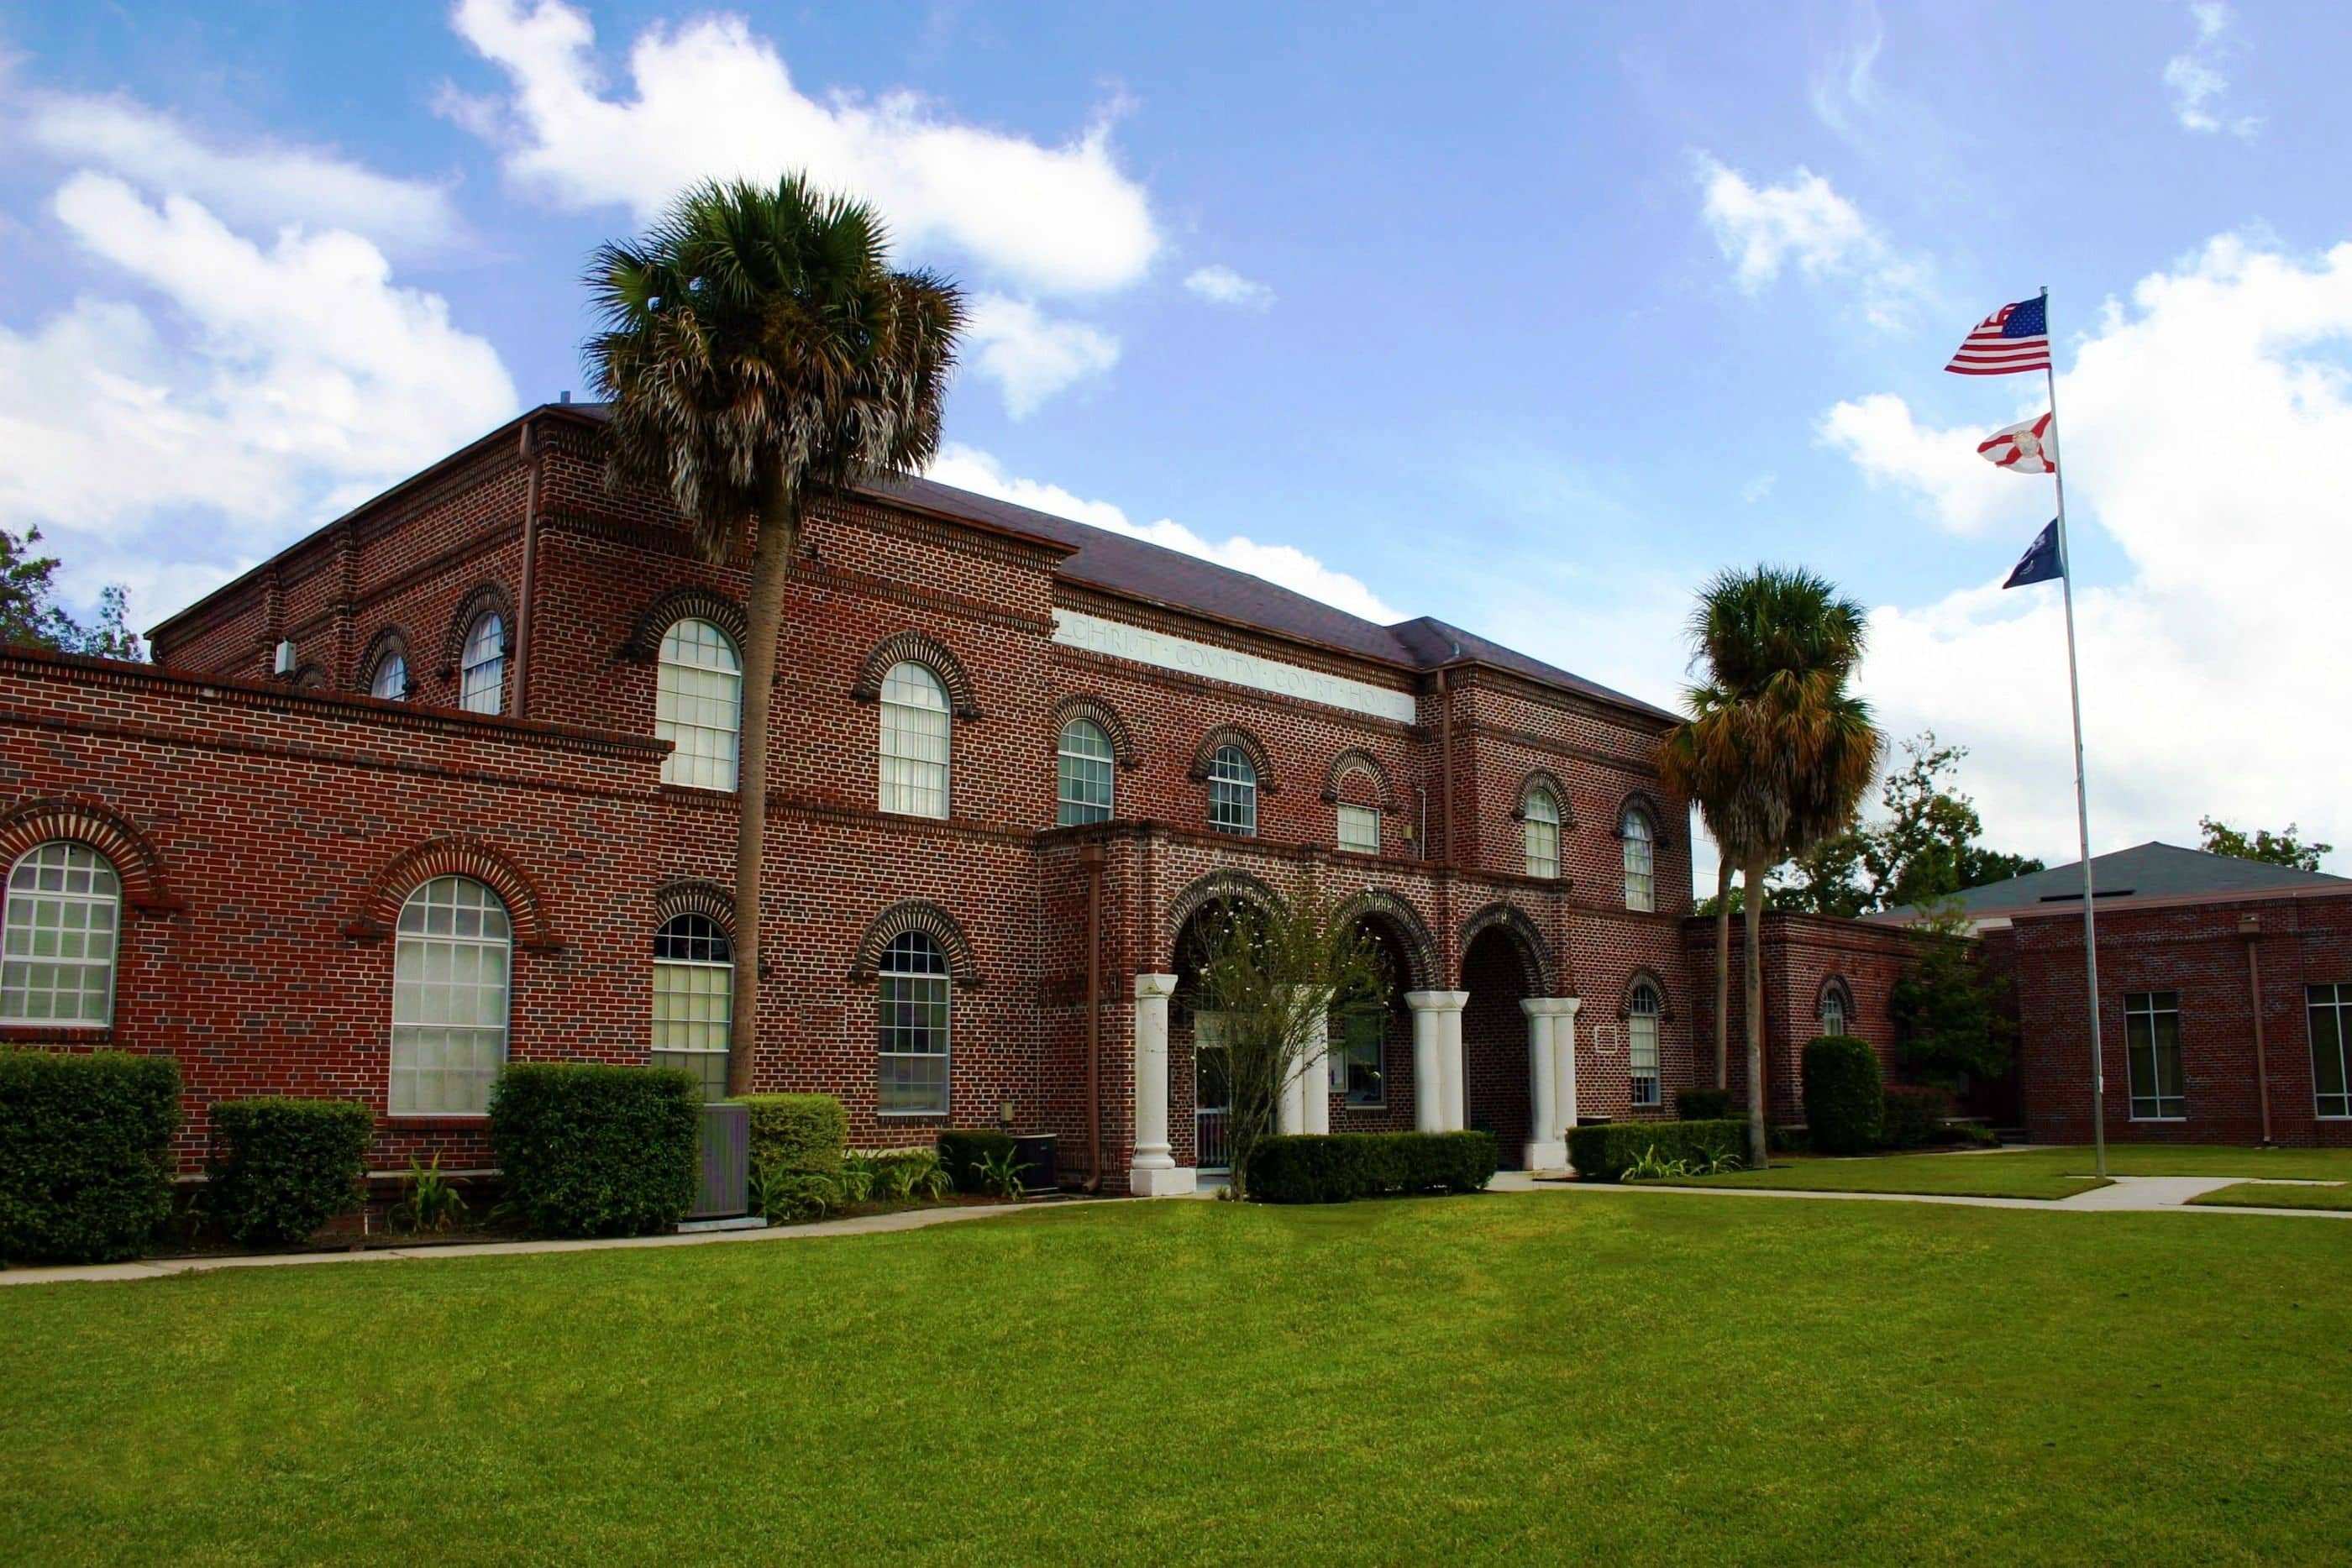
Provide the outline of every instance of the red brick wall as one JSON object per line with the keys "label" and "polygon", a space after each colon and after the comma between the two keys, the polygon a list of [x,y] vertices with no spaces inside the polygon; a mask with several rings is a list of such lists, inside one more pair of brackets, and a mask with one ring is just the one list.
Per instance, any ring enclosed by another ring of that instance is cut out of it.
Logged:
{"label": "red brick wall", "polygon": [[[1819,1004],[1823,988],[1834,979],[1847,991],[1846,1032],[1876,1049],[1887,1082],[1904,1082],[1890,1009],[1892,988],[1911,960],[1911,938],[1899,928],[1767,910],[1761,931],[1768,1118],[1790,1124],[1802,1124],[1801,1050],[1819,1031]],[[1715,920],[1694,916],[1684,926],[1691,986],[1694,1082],[1712,1082],[1714,1053]],[[1728,1077],[1738,1104],[1746,1104],[1744,916],[1734,915],[1731,925]]]}

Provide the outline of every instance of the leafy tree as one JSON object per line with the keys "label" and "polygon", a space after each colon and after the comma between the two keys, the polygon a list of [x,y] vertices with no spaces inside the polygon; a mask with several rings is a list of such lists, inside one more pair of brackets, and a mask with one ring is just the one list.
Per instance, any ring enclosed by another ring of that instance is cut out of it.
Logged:
{"label": "leafy tree", "polygon": [[129,625],[128,590],[121,584],[110,584],[101,589],[98,621],[88,627],[78,622],[54,601],[54,574],[60,563],[58,558],[36,553],[42,536],[37,527],[30,527],[21,539],[0,528],[0,643],[137,661],[146,657],[141,638]]}
{"label": "leafy tree", "polygon": [[1781,905],[1811,914],[1851,919],[1874,907],[1874,894],[1861,878],[1869,844],[1867,830],[1852,828],[1823,838],[1792,862],[1790,869],[1798,880],[1773,892]]}
{"label": "leafy tree", "polygon": [[[1327,1037],[1332,1014],[1386,1006],[1390,981],[1379,948],[1355,919],[1342,915],[1311,882],[1286,905],[1274,908],[1235,899],[1223,904],[1209,927],[1198,959],[1197,1010],[1219,1016],[1229,1089],[1227,1145],[1231,1171],[1227,1193],[1234,1198],[1246,1198],[1252,1161],[1274,1127],[1285,1084],[1306,1067],[1310,1045],[1319,1032]],[[1309,1083],[1308,1092],[1324,1092],[1323,1084]]]}
{"label": "leafy tree", "polygon": [[2267,829],[2258,830],[2252,837],[2224,822],[2210,817],[2202,817],[2199,823],[2203,835],[2201,848],[2209,852],[2317,873],[2321,859],[2336,847],[2326,842],[2302,842],[2295,837],[2299,827],[2291,821],[2283,831],[2275,834]]}
{"label": "leafy tree", "polygon": [[965,310],[959,289],[931,272],[893,270],[884,225],[870,207],[789,174],[771,188],[740,181],[690,189],[645,236],[599,247],[586,279],[603,326],[584,348],[591,382],[611,403],[608,481],[663,491],[690,523],[696,547],[714,563],[747,549],[751,556],[743,683],[735,891],[735,987],[728,1081],[730,1093],[749,1090],[759,1013],[761,865],[772,699],[785,584],[808,507],[878,477],[919,470],[937,451],[943,396]]}
{"label": "leafy tree", "polygon": [[1892,988],[1891,1009],[1901,1037],[1900,1053],[1907,1070],[1921,1080],[1950,1089],[1963,1077],[2000,1077],[2011,1071],[2016,1029],[2000,1005],[2002,986],[1985,969],[1981,946],[1972,940],[1967,918],[1955,902],[1938,904],[1911,928],[1918,938],[1916,961]]}
{"label": "leafy tree", "polygon": [[99,614],[95,622],[85,628],[68,622],[73,634],[68,651],[128,661],[144,661],[146,654],[142,640],[129,625],[128,589],[122,584],[109,584],[100,590]]}
{"label": "leafy tree", "polygon": [[1950,787],[1949,777],[1968,753],[1966,747],[1941,744],[1931,730],[1902,742],[1908,762],[1885,779],[1879,795],[1884,816],[1824,839],[1793,862],[1794,882],[1779,894],[1783,904],[1826,915],[1851,916],[1903,904],[1930,904],[1960,891],[2045,868],[2040,860],[1990,850],[1980,844],[1981,819],[1969,797]]}

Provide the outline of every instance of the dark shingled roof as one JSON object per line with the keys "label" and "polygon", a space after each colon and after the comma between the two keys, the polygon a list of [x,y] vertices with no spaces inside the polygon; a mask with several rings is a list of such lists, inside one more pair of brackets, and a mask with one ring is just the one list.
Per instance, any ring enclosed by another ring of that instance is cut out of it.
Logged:
{"label": "dark shingled roof", "polygon": [[[2153,841],[2091,858],[2095,901],[2099,909],[2147,900],[2227,896],[2240,894],[2326,889],[2352,892],[2352,879]],[[2081,908],[2081,862],[2071,863],[1964,891],[1954,897],[1969,918]],[[1916,919],[1927,912],[1924,905],[1906,905],[1868,917],[1894,923]]]}

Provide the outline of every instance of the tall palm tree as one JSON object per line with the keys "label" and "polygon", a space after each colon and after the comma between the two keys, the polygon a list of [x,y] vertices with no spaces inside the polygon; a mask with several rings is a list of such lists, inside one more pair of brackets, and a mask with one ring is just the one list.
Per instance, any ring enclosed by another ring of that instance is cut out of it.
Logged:
{"label": "tall palm tree", "polygon": [[785,585],[803,519],[812,504],[877,477],[919,470],[937,451],[944,392],[964,310],[957,287],[930,272],[893,270],[884,225],[867,204],[815,188],[797,173],[767,187],[740,181],[689,189],[646,235],[598,248],[585,278],[602,323],[583,350],[591,382],[611,403],[608,481],[662,491],[688,520],[697,549],[713,563],[751,547],[735,895],[735,973],[728,1081],[730,1094],[750,1090],[758,1013],[761,878],[771,703]]}
{"label": "tall palm tree", "polygon": [[[1702,588],[1690,628],[1696,653],[1710,678],[1687,695],[1692,716],[1661,739],[1658,762],[1666,782],[1696,799],[1727,862],[1737,858],[1742,879],[1745,1015],[1751,1162],[1761,1165],[1767,1156],[1763,1103],[1760,925],[1765,907],[1764,876],[1771,866],[1848,825],[1878,766],[1884,742],[1864,703],[1846,688],[1867,639],[1864,610],[1814,573],[1769,566],[1719,574]],[[1727,913],[1719,907],[1717,947],[1718,1049],[1722,1052],[1728,998]]]}

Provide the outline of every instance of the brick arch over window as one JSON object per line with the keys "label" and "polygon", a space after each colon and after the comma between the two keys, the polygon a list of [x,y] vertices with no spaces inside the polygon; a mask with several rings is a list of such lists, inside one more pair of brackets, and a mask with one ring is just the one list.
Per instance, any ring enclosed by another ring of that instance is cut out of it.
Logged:
{"label": "brick arch over window", "polygon": [[1211,728],[1199,744],[1186,776],[1195,783],[1207,781],[1214,758],[1220,750],[1229,746],[1240,749],[1250,762],[1256,777],[1256,789],[1261,795],[1276,793],[1277,787],[1269,753],[1262,741],[1252,731],[1236,724],[1223,724]]}
{"label": "brick arch over window", "polygon": [[1050,749],[1057,754],[1061,734],[1073,720],[1085,719],[1097,726],[1108,739],[1116,764],[1123,769],[1136,767],[1139,754],[1130,730],[1118,712],[1106,702],[1089,695],[1075,695],[1065,698],[1053,708],[1049,721]]}
{"label": "brick arch over window", "polygon": [[690,878],[673,881],[656,891],[654,917],[656,927],[681,915],[697,914],[710,918],[731,937],[734,933],[734,901],[731,892],[719,884],[706,879]]}
{"label": "brick arch over window", "polygon": [[1394,792],[1386,771],[1371,754],[1360,748],[1348,748],[1336,757],[1328,772],[1322,796],[1325,803],[1340,803],[1342,781],[1351,773],[1366,774],[1372,781],[1375,805],[1384,813],[1394,810]]}
{"label": "brick arch over window", "polygon": [[1216,904],[1237,900],[1272,911],[1286,908],[1286,901],[1267,883],[1249,873],[1229,869],[1207,873],[1182,888],[1170,903],[1166,922],[1167,949],[1172,956],[1188,922],[1202,909]]}
{"label": "brick arch over window", "polygon": [[1513,904],[1499,901],[1487,904],[1470,916],[1460,931],[1460,949],[1465,957],[1476,936],[1490,929],[1501,929],[1512,937],[1533,973],[1532,977],[1541,988],[1537,994],[1547,997],[1560,995],[1558,971],[1539,929],[1532,918]]}
{"label": "brick arch over window", "polygon": [[1563,780],[1549,769],[1538,768],[1528,772],[1519,787],[1511,816],[1514,821],[1525,821],[1529,801],[1538,790],[1549,794],[1553,800],[1560,829],[1565,831],[1575,826],[1569,790]]}
{"label": "brick arch over window", "polygon": [[494,580],[478,585],[461,600],[445,634],[444,648],[439,674],[443,679],[456,679],[462,664],[467,634],[476,621],[487,611],[499,615],[506,640],[513,637],[516,622],[511,599],[503,587]]}
{"label": "brick arch over window", "polygon": [[1440,971],[1435,937],[1412,904],[1394,893],[1377,888],[1362,890],[1342,901],[1336,912],[1340,918],[1360,920],[1384,926],[1402,949],[1406,962],[1405,988],[1418,990],[1440,989]]}
{"label": "brick arch over window", "polygon": [[1668,988],[1655,971],[1646,967],[1635,969],[1627,978],[1621,994],[1617,1015],[1621,1020],[1631,1017],[1633,996],[1637,988],[1646,985],[1658,998],[1658,1016],[1662,1021],[1672,1019],[1675,1016]]}
{"label": "brick arch over window", "polygon": [[392,935],[405,900],[420,885],[439,876],[460,876],[482,883],[497,894],[506,907],[518,947],[528,951],[556,952],[562,946],[550,926],[545,903],[536,885],[500,849],[467,834],[435,839],[404,852],[378,872],[362,896],[357,916],[344,928],[344,936],[357,941],[383,940]]}
{"label": "brick arch over window", "polygon": [[657,659],[663,640],[669,628],[684,619],[700,620],[720,628],[741,651],[749,640],[748,613],[736,601],[712,588],[696,585],[672,589],[655,597],[639,613],[621,650],[624,658],[647,664]]}
{"label": "brick arch over window", "polygon": [[[362,695],[372,691],[376,674],[382,665],[394,656],[410,661],[410,640],[405,630],[397,624],[384,626],[376,632],[366,645],[357,664],[355,691]],[[413,684],[415,674],[412,662],[410,677]]]}
{"label": "brick arch over window", "polygon": [[1621,802],[1614,821],[1611,824],[1612,831],[1622,838],[1623,831],[1623,823],[1629,812],[1638,811],[1648,821],[1652,832],[1652,843],[1656,850],[1668,848],[1667,818],[1657,801],[1646,792],[1636,790],[1628,793]]}
{"label": "brick arch over window", "polygon": [[129,821],[98,800],[77,798],[42,798],[22,802],[0,813],[0,876],[24,853],[44,842],[63,840],[83,844],[103,855],[115,869],[125,904],[142,913],[166,915],[184,911],[187,903],[170,891],[160,855],[146,837]]}
{"label": "brick arch over window", "polygon": [[932,938],[945,956],[956,987],[967,989],[980,987],[982,981],[973,946],[957,921],[943,906],[927,900],[907,900],[889,906],[873,922],[857,946],[851,968],[851,980],[859,983],[874,980],[886,948],[894,938],[909,931],[919,931]]}
{"label": "brick arch over window", "polygon": [[295,689],[304,691],[320,691],[325,689],[330,682],[324,667],[315,663],[306,663],[299,667],[290,678],[290,684]]}
{"label": "brick arch over window", "polygon": [[909,661],[929,667],[943,683],[954,717],[971,721],[982,717],[973,684],[961,661],[945,644],[926,634],[909,630],[893,633],[879,640],[866,654],[849,695],[861,704],[879,701],[884,680],[892,665]]}
{"label": "brick arch over window", "polygon": [[1832,973],[1824,977],[1817,989],[1812,1018],[1818,1020],[1824,1004],[1832,996],[1837,997],[1843,1005],[1843,1017],[1850,1026],[1854,1020],[1855,1013],[1852,988],[1843,976]]}

